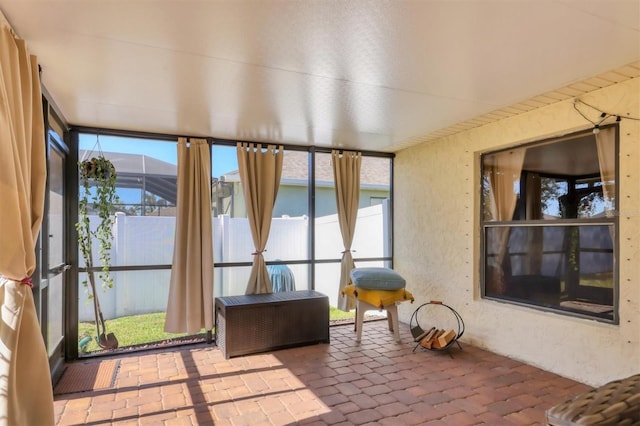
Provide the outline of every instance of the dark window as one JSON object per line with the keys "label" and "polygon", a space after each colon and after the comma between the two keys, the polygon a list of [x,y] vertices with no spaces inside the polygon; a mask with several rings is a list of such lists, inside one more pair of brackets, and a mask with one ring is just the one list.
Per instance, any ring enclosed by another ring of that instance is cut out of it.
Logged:
{"label": "dark window", "polygon": [[616,189],[617,127],[611,126],[597,133],[585,132],[561,138],[483,155],[482,162],[483,297],[542,307],[553,310],[617,322],[616,238],[617,223],[616,204]]}

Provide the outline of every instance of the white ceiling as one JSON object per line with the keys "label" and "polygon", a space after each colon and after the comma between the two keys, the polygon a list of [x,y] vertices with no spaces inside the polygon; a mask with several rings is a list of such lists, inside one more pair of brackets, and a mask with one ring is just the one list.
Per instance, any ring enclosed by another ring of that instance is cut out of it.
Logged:
{"label": "white ceiling", "polygon": [[196,1],[0,0],[0,10],[42,65],[44,86],[70,124],[183,135],[385,151],[394,151],[435,132],[586,79],[631,64],[640,60],[640,0],[484,0],[366,1],[362,0],[304,1]]}

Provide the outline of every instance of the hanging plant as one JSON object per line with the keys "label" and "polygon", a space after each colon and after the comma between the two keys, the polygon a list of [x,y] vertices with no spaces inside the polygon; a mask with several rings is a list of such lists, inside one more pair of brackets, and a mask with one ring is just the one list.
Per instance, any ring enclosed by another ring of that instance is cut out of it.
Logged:
{"label": "hanging plant", "polygon": [[573,227],[569,232],[570,243],[569,252],[569,263],[571,267],[574,272],[579,272],[579,247],[580,243],[579,240],[580,236],[578,227]]}
{"label": "hanging plant", "polygon": [[[117,176],[114,165],[101,154],[97,157],[93,157],[89,160],[79,162],[79,170],[80,184],[82,189],[79,199],[79,219],[76,225],[78,237],[79,250],[85,261],[88,280],[82,281],[85,288],[91,285],[91,293],[89,297],[93,300],[96,323],[96,340],[99,346],[106,349],[117,349],[119,344],[115,335],[107,332],[97,293],[93,268],[93,238],[99,242],[99,257],[101,264],[101,269],[98,275],[102,282],[102,289],[113,288],[113,280],[109,272],[111,264],[110,252],[113,238],[112,229],[114,222],[115,204],[119,201],[116,192],[116,180]],[[100,220],[96,229],[92,231],[89,216],[89,212],[96,212]]]}
{"label": "hanging plant", "polygon": [[[88,179],[98,179],[106,181],[111,185],[110,177],[115,174],[115,168],[111,162],[103,156],[101,155],[98,157],[94,157],[89,160],[79,162],[82,177]],[[115,186],[115,179],[112,186]]]}
{"label": "hanging plant", "polygon": [[[93,249],[92,244],[94,237],[99,245],[98,252],[102,268],[98,276],[102,280],[102,289],[113,288],[113,280],[109,272],[111,261],[110,255],[113,236],[112,229],[114,221],[115,205],[119,201],[116,192],[116,180],[117,176],[115,168],[111,161],[100,155],[87,160],[79,162],[80,185],[82,189],[79,199],[79,219],[76,225],[78,236],[79,249],[88,269],[93,267]],[[89,216],[90,212],[97,214],[100,220],[96,229],[92,231]],[[87,288],[87,279],[83,283]]]}

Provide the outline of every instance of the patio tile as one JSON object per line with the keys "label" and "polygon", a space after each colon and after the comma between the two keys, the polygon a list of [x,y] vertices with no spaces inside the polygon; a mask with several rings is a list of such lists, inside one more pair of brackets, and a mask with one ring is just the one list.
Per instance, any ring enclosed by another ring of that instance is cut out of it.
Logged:
{"label": "patio tile", "polygon": [[521,409],[520,405],[512,401],[498,401],[488,405],[488,410],[497,414],[504,416],[518,411]]}
{"label": "patio tile", "polygon": [[420,424],[421,425],[426,423],[429,419],[424,412],[420,412],[413,410],[413,411],[403,414],[397,417],[400,423],[398,424],[411,425],[416,425]]}
{"label": "patio tile", "polygon": [[426,395],[422,398],[423,401],[431,405],[437,405],[445,403],[454,400],[444,392],[433,392],[433,393]]}
{"label": "patio tile", "polygon": [[526,409],[521,411],[509,414],[506,418],[514,421],[521,424],[536,424],[534,425],[543,424],[546,422],[546,418],[544,414],[536,410]]}
{"label": "patio tile", "polygon": [[361,425],[379,420],[384,416],[376,410],[372,409],[366,409],[368,410],[363,410],[347,415],[347,420],[352,424],[357,425]]}
{"label": "patio tile", "polygon": [[126,407],[119,409],[114,410],[112,414],[112,419],[119,422],[128,419],[137,419],[139,414],[137,406],[132,406],[130,407]]}
{"label": "patio tile", "polygon": [[474,390],[462,384],[454,388],[447,389],[444,393],[453,399],[464,399],[464,398],[475,394]]}
{"label": "patio tile", "polygon": [[478,424],[478,419],[474,416],[473,416],[466,412],[460,412],[446,416],[440,420],[444,422],[445,424],[453,426],[460,426],[473,425]]}
{"label": "patio tile", "polygon": [[356,386],[351,383],[341,383],[336,385],[336,388],[343,394],[348,396],[355,395],[361,393],[361,390]]}
{"label": "patio tile", "polygon": [[346,422],[347,419],[345,415],[335,410],[328,413],[325,413],[319,416],[318,420],[323,422],[319,424],[337,424],[341,423]]}
{"label": "patio tile", "polygon": [[240,414],[237,409],[235,405],[231,402],[227,403],[218,404],[214,406],[214,411],[217,418],[224,419],[236,418]]}
{"label": "patio tile", "polygon": [[215,346],[202,344],[111,356],[121,361],[113,389],[55,396],[56,425],[66,425],[110,423],[120,425],[162,424],[172,426],[205,424],[226,425],[437,425],[535,425],[544,423],[544,410],[591,387],[462,343],[463,349],[453,348],[450,354],[416,350],[407,326],[401,324],[402,344],[395,343],[385,320],[366,323],[361,344],[356,344],[352,324],[331,327],[331,344],[315,345],[235,358],[226,360]]}
{"label": "patio tile", "polygon": [[392,389],[385,385],[372,385],[374,386],[369,386],[364,388],[363,390],[366,394],[371,396],[388,393],[392,391]]}
{"label": "patio tile", "polygon": [[365,394],[359,394],[351,397],[350,400],[357,405],[361,410],[373,408],[378,406],[378,402],[371,397]]}
{"label": "patio tile", "polygon": [[412,411],[410,407],[399,402],[394,402],[392,403],[386,404],[378,406],[377,410],[386,418],[391,417],[395,417],[402,414]]}
{"label": "patio tile", "polygon": [[[518,425],[522,425],[522,423],[517,423],[512,420],[514,419],[509,419],[496,413],[491,412],[487,412],[481,414],[477,416],[477,420],[487,425],[513,426]],[[529,424],[528,422],[524,424]]]}
{"label": "patio tile", "polygon": [[64,417],[66,424],[85,424],[86,422],[88,412],[72,411],[68,411],[70,412],[63,412],[63,413],[60,417]]}
{"label": "patio tile", "polygon": [[362,390],[367,389],[373,387],[373,383],[367,379],[361,378],[360,379],[352,381],[351,383],[358,388]]}
{"label": "patio tile", "polygon": [[176,418],[165,420],[164,422],[164,426],[192,426],[191,418],[187,417],[178,417],[180,418]]}
{"label": "patio tile", "polygon": [[463,411],[459,405],[458,406],[457,401],[451,401],[445,403],[439,404],[434,406],[439,412],[444,414],[444,416],[453,415],[451,414],[459,413]]}
{"label": "patio tile", "polygon": [[336,406],[335,407],[336,409],[345,415],[347,415],[351,413],[359,411],[360,409],[357,404],[351,401],[348,401],[344,403]]}

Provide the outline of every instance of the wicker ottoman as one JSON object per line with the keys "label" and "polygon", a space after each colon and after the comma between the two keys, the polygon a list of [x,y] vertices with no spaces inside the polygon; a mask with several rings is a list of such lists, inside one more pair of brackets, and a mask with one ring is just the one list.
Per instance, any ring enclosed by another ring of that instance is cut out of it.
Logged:
{"label": "wicker ottoman", "polygon": [[570,400],[557,405],[546,411],[547,423],[551,425],[633,425],[640,424],[640,373],[627,378],[614,381],[577,396]]}

